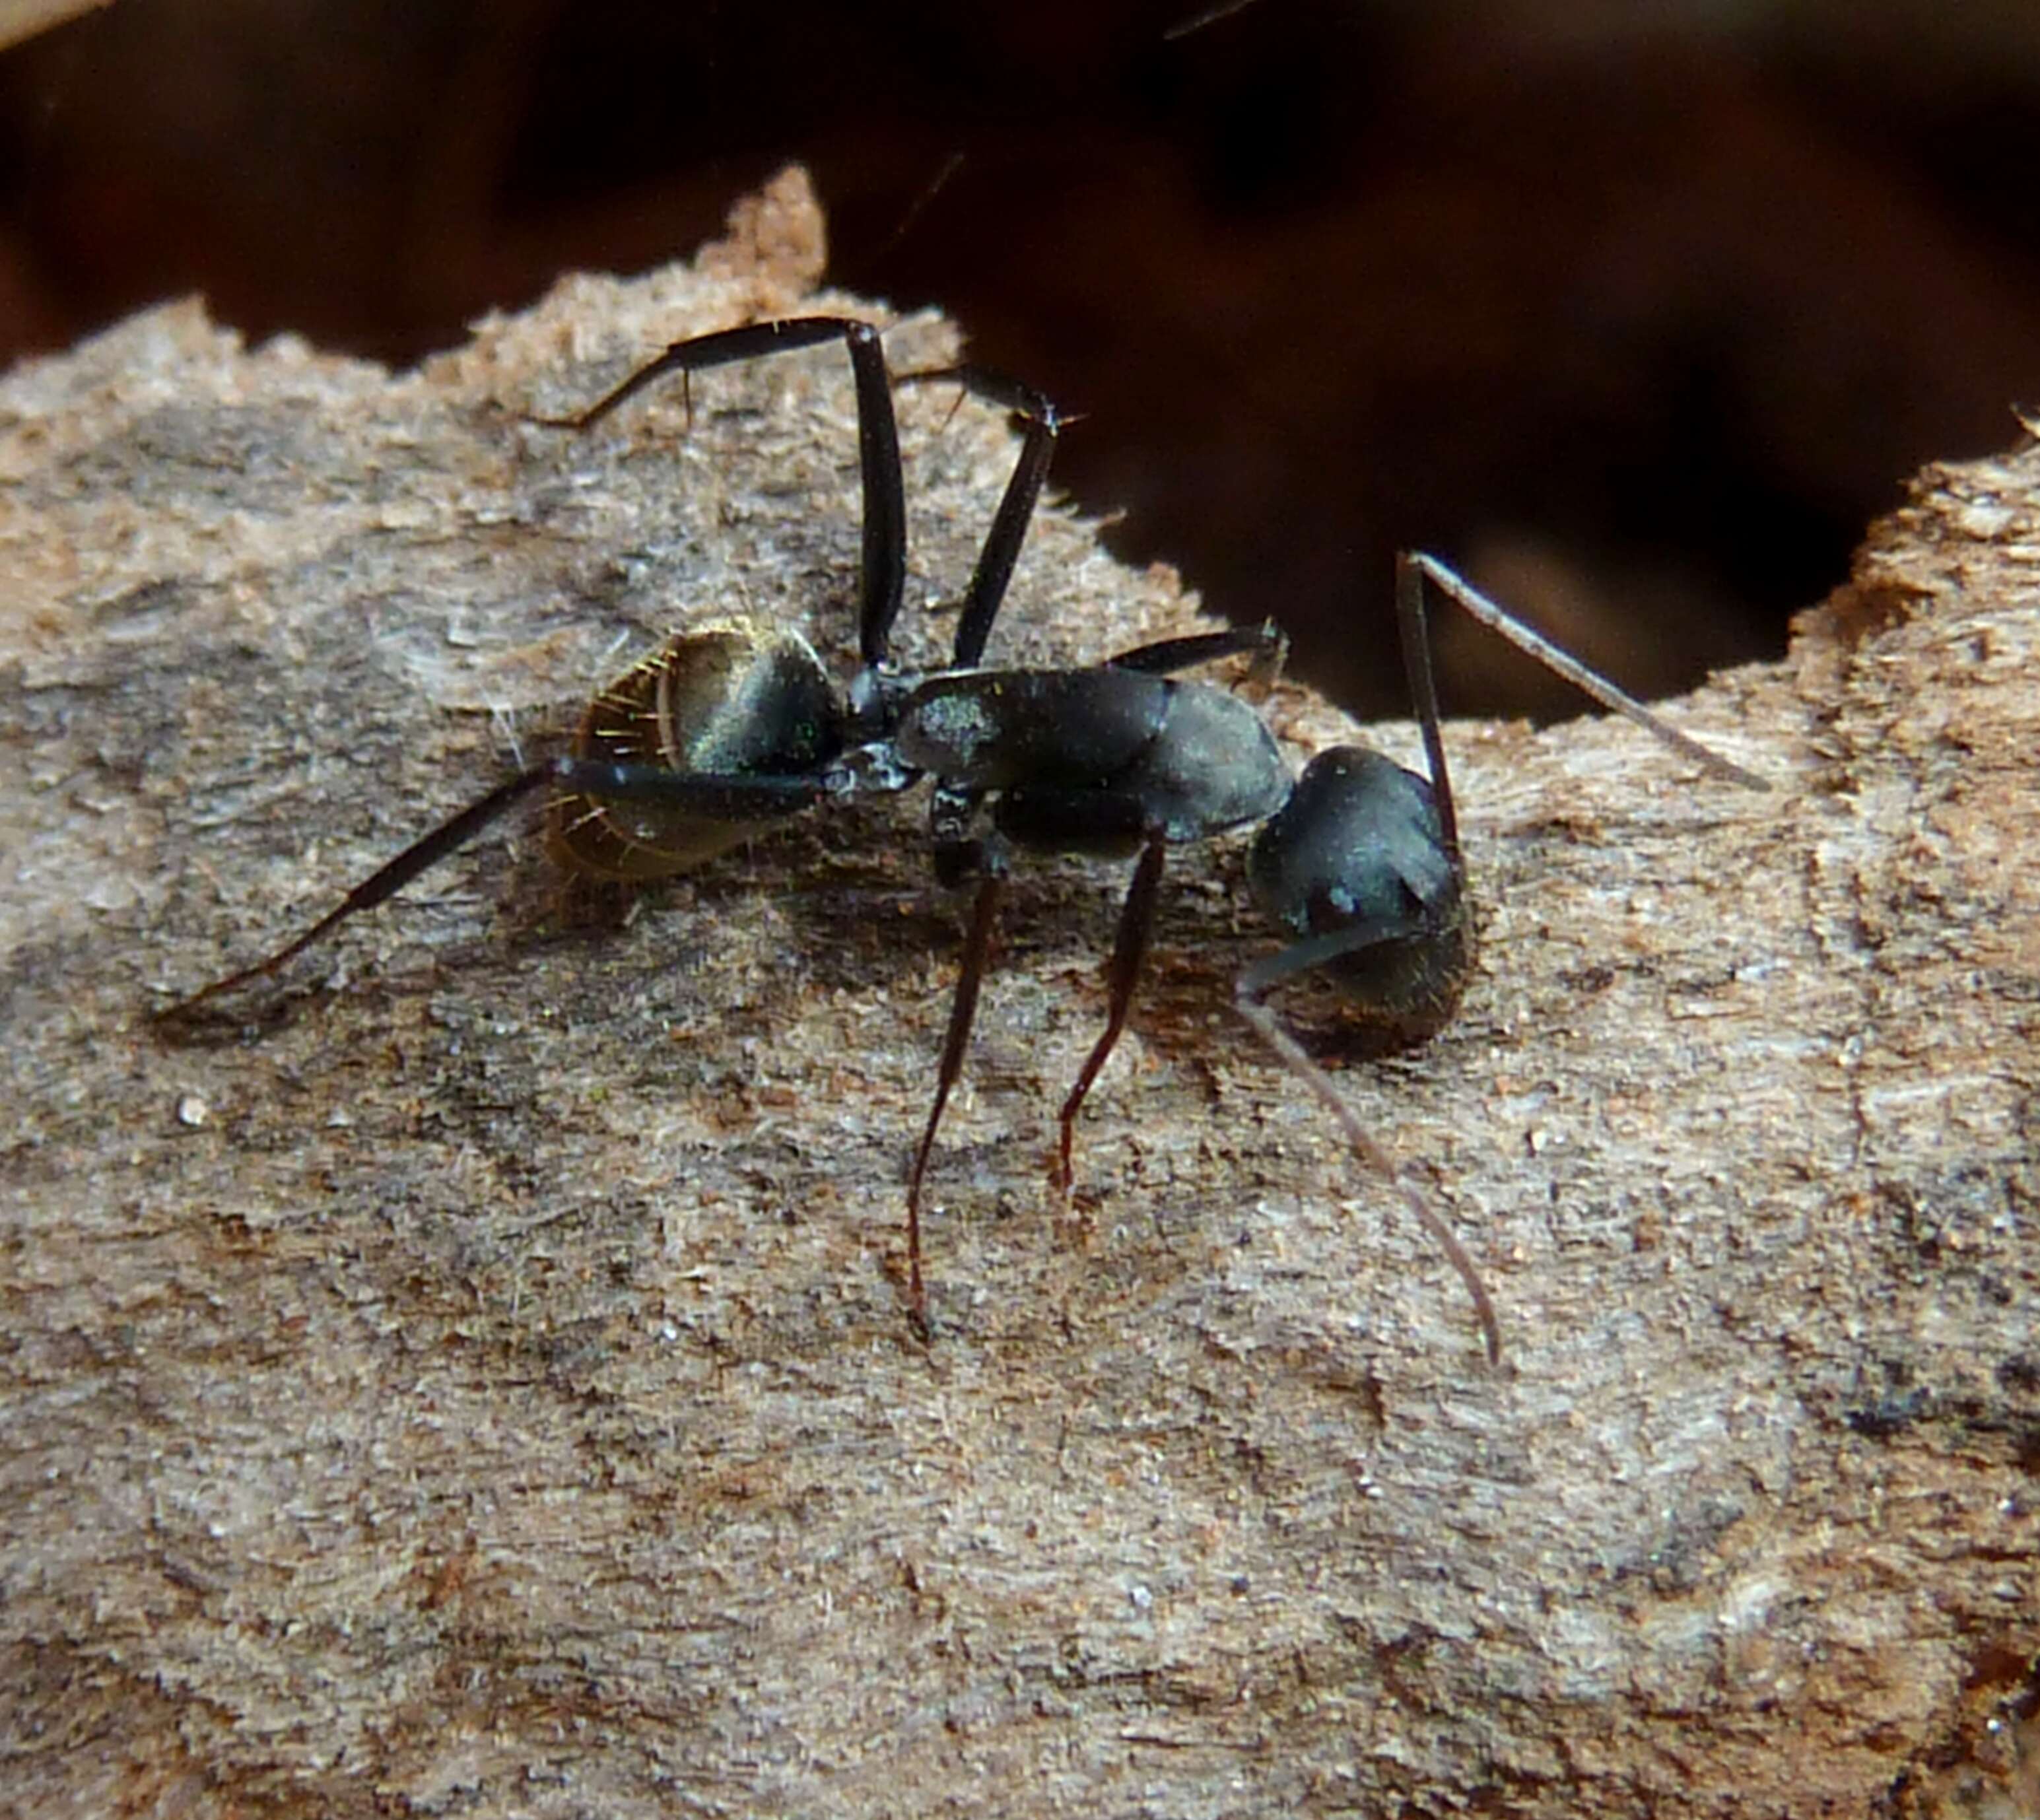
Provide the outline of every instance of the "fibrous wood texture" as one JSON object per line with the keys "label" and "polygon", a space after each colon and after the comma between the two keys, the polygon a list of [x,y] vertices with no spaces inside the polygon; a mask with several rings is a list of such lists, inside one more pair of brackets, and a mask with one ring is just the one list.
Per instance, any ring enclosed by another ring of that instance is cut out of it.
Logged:
{"label": "fibrous wood texture", "polygon": [[[1708,783],[1621,725],[1448,729],[1484,914],[1482,965],[1456,1024],[1414,1057],[1337,1064],[1342,1089],[1430,1188],[1490,1277],[1509,1351],[1490,1371],[1457,1281],[1227,1009],[1232,977],[1270,944],[1243,903],[1236,847],[1176,856],[1148,988],[1083,1126],[1073,1207],[1045,1179],[1055,1107],[1097,1030],[1121,868],[1044,864],[1017,880],[966,1082],[935,1156],[928,1237],[936,1342],[914,1343],[897,1283],[903,1187],[956,971],[956,914],[928,880],[915,799],[819,816],[641,901],[622,927],[571,933],[529,822],[478,847],[298,964],[257,1027],[168,1042],[147,1012],[266,948],[507,766],[663,632],[736,608],[785,617],[847,669],[857,534],[851,386],[835,349],[713,375],[571,439],[524,420],[584,402],[664,341],[797,303],[820,234],[792,187],[714,257],[629,284],[583,279],[406,376],[279,342],[246,352],[190,303],[158,310],[5,383],[0,532],[0,990],[8,1081],[0,1265],[0,1810],[25,1814],[1433,1814],[1805,1815],[2033,1810],[2040,1399],[2037,1306],[2040,455],[1930,471],[1779,665],[1730,675],[1670,711],[1779,786],[1764,798]],[[901,394],[915,550],[902,659],[934,661],[1012,451],[995,415],[927,386]],[[995,657],[1071,664],[1194,623],[1171,576],[1117,569],[1074,517],[1049,512],[1029,543]],[[1352,730],[1307,691],[1279,687],[1267,710],[1294,756]],[[888,333],[896,367],[950,357],[950,331],[917,318]]]}

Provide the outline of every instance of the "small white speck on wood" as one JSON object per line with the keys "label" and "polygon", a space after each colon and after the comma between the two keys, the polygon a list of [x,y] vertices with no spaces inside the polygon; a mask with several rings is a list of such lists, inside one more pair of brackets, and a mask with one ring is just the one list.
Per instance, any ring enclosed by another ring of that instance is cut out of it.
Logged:
{"label": "small white speck on wood", "polygon": [[[577,699],[669,630],[733,611],[782,616],[847,667],[857,540],[851,388],[835,350],[704,376],[572,439],[535,427],[676,337],[798,305],[819,265],[820,222],[792,177],[711,256],[629,283],[582,277],[405,376],[280,341],[245,350],[190,303],[153,311],[0,385],[0,854],[9,1127],[0,1161],[6,1804],[26,1812],[668,1814],[1492,1812],[1702,1816],[2014,1810],[2033,1788],[2040,1421],[2034,1032],[2040,1006],[2040,454],[1928,470],[1779,664],[1726,676],[1669,712],[1779,786],[1767,798],[1707,783],[1623,725],[1447,729],[1484,920],[1481,969],[1456,1024],[1418,1055],[1338,1068],[1370,1128],[1417,1167],[1488,1275],[1509,1352],[1490,1371],[1458,1283],[1226,1011],[1231,978],[1269,944],[1241,902],[1235,847],[1174,855],[1148,988],[1083,1125],[1074,1206],[1047,1190],[1054,1110],[1098,1028],[1121,869],[1043,863],[1017,878],[967,1076],[934,1159],[927,1243],[937,1342],[912,1343],[898,1281],[902,1190],[956,972],[957,916],[929,881],[912,799],[807,821],[641,900],[626,926],[569,934],[530,824],[481,843],[299,964],[280,1022],[209,1045],[166,1045],[147,1011],[259,952],[571,718]],[[1013,451],[997,415],[917,387],[900,398],[914,543],[903,657],[935,656]],[[1052,510],[1029,541],[995,661],[1075,664],[1196,623],[1173,576],[1113,567],[1085,522]],[[1293,756],[1353,729],[1304,689],[1281,687],[1269,712]],[[918,317],[888,331],[900,366],[951,358],[952,330]]]}

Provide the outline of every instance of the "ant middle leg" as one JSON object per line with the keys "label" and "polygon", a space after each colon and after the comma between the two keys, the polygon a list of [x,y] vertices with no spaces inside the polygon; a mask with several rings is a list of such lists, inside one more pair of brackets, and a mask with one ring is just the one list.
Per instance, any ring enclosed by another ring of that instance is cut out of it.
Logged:
{"label": "ant middle leg", "polygon": [[[897,375],[898,385],[954,381],[962,390],[1011,413],[1022,422],[1022,448],[988,534],[968,588],[952,652],[951,668],[968,669],[979,665],[1008,588],[1018,557],[1039,501],[1060,432],[1076,421],[1034,386],[972,363]],[[1240,627],[1157,642],[1106,660],[1109,667],[1163,676],[1234,654],[1251,654],[1262,679],[1271,683],[1278,676],[1289,648],[1287,638],[1271,619],[1254,627]]]}
{"label": "ant middle leg", "polygon": [[676,341],[584,410],[571,417],[536,420],[553,427],[584,431],[647,386],[675,372],[683,378],[718,366],[814,346],[840,337],[849,349],[856,389],[863,512],[858,615],[860,657],[867,671],[884,663],[903,597],[907,552],[904,478],[891,385],[953,379],[972,393],[1020,416],[1025,422],[1022,451],[988,534],[967,592],[951,658],[951,668],[974,668],[981,658],[1041,494],[1060,432],[1071,420],[1033,387],[968,364],[891,376],[885,362],[877,328],[858,319],[816,316],[747,325]]}
{"label": "ant middle leg", "polygon": [[1160,832],[1153,832],[1146,839],[1123,905],[1108,970],[1109,997],[1106,1027],[1096,1041],[1059,1113],[1059,1148],[1051,1178],[1059,1194],[1068,1197],[1073,1181],[1072,1156],[1075,1121],[1088,1093],[1111,1054],[1124,1029],[1151,939],[1159,900],[1167,846]]}
{"label": "ant middle leg", "polygon": [[923,1342],[931,1336],[922,1258],[919,1215],[923,1184],[938,1129],[967,1051],[1007,870],[1003,846],[990,843],[976,856],[979,883],[940,1059],[936,1094],[912,1165],[908,1186],[907,1227],[910,1318]]}
{"label": "ant middle leg", "polygon": [[[994,928],[1008,868],[1004,841],[996,836],[951,864],[952,883],[975,870],[979,884],[941,1057],[935,1097],[913,1160],[909,1181],[907,1228],[910,1312],[917,1331],[926,1339],[928,1327],[919,1233],[920,1202],[925,1175],[943,1112],[961,1071],[988,962]],[[1109,999],[1107,1026],[1096,1041],[1060,1112],[1059,1148],[1052,1176],[1059,1192],[1067,1194],[1071,1178],[1075,1123],[1090,1090],[1113,1052],[1128,1019],[1155,920],[1167,844],[1162,832],[1148,832],[1122,909],[1108,970]],[[1114,798],[1093,807],[1100,816],[1123,817],[1140,805]]]}

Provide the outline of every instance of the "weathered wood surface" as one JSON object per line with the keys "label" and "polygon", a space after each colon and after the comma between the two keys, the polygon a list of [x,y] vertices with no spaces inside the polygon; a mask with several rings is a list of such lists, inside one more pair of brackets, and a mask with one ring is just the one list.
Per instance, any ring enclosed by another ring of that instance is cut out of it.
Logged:
{"label": "weathered wood surface", "polygon": [[[179,1047],[146,1014],[295,928],[398,844],[501,775],[518,741],[667,629],[736,607],[785,615],[846,662],[856,537],[851,386],[835,350],[724,374],[650,401],[577,441],[520,421],[582,401],[671,337],[789,306],[812,275],[816,232],[793,202],[701,269],[565,284],[541,307],[402,377],[281,343],[245,352],[188,303],[154,311],[0,387],[1,977],[8,1086],[0,1202],[0,1810],[25,1814],[1377,1814],[1789,1815],[2031,1811],[2040,1548],[2035,1026],[2040,1011],[2040,455],[1930,472],[1780,664],[1725,676],[1675,713],[1779,786],[1766,798],[1707,783],[1621,725],[1448,729],[1486,915],[1482,969],[1456,1026],[1417,1057],[1341,1068],[1343,1087],[1434,1190],[1490,1277],[1510,1351],[1490,1372],[1458,1284],[1225,1008],[1231,976],[1269,944],[1242,901],[1237,848],[1176,863],[1151,988],[1084,1129],[1072,1213],[1046,1186],[1054,1108],[1098,1028],[1117,870],[1049,865],[1019,879],[969,1076],[934,1164],[932,1351],[912,1343],[898,1284],[901,1197],[956,965],[955,912],[927,880],[915,801],[811,821],[642,901],[622,929],[565,935],[529,823],[449,866],[299,965],[274,1027]],[[1118,569],[1073,517],[1049,513],[1028,548],[996,655],[1075,662],[1193,622],[1171,577]],[[904,657],[937,652],[950,624],[918,603],[959,586],[1010,458],[993,414],[924,389],[902,395],[915,546]],[[1296,753],[1348,731],[1322,702],[1285,687],[1269,712]],[[916,319],[888,337],[902,365],[947,351],[949,331]]]}

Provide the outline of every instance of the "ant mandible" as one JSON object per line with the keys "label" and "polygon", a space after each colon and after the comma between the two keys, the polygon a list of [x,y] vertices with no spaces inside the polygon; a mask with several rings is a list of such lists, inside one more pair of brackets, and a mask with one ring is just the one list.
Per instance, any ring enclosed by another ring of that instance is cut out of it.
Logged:
{"label": "ant mandible", "polygon": [[[1474,1303],[1490,1361],[1502,1350],[1495,1309],[1472,1259],[1264,999],[1284,980],[1323,969],[1359,1016],[1403,1041],[1423,1041],[1448,1022],[1473,968],[1474,939],[1465,863],[1441,739],[1425,617],[1426,584],[1718,775],[1763,788],[1763,782],[1680,733],[1520,624],[1432,557],[1400,558],[1396,599],[1403,655],[1426,756],[1427,778],[1357,744],[1322,751],[1293,779],[1260,714],[1233,693],[1177,674],[1226,657],[1246,654],[1272,672],[1285,647],[1273,624],[1167,638],[1079,668],[1014,670],[980,667],[1066,419],[1033,388],[964,365],[891,375],[874,326],[851,318],[809,316],[740,326],[676,342],[577,416],[539,422],[584,431],[658,379],[842,340],[854,377],[862,506],[858,672],[840,692],[804,637],[736,618],[676,635],[601,691],[588,706],[570,753],[529,765],[398,854],[306,930],[265,958],[207,985],[159,1015],[173,1021],[283,966],[354,916],[379,904],[530,795],[551,793],[553,847],[571,869],[635,882],[684,872],[823,801],[900,791],[928,778],[934,872],[944,885],[976,886],[932,1105],[911,1166],[906,1224],[910,1313],[919,1333],[929,1333],[919,1230],[923,1184],[939,1124],[966,1053],[1013,849],[1136,859],[1109,965],[1108,1019],[1060,1109],[1056,1182],[1067,1192],[1077,1114],[1125,1026],[1155,917],[1167,851],[1258,823],[1246,869],[1253,894],[1289,945],[1242,971],[1234,999],[1249,1026],[1334,1118],[1357,1156],[1391,1185],[1459,1273]],[[1021,420],[1022,447],[965,596],[948,665],[927,674],[901,673],[889,660],[907,568],[904,494],[892,385],[953,379]]]}

